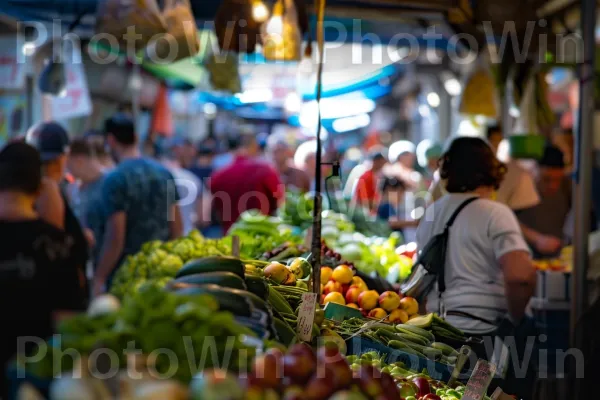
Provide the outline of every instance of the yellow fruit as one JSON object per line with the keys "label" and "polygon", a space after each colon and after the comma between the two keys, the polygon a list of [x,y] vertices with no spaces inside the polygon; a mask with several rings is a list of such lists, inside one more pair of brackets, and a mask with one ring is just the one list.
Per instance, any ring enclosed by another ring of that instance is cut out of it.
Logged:
{"label": "yellow fruit", "polygon": [[400,308],[401,308],[406,311],[408,315],[413,315],[418,314],[419,306],[417,300],[411,297],[405,297],[400,300]]}
{"label": "yellow fruit", "polygon": [[368,317],[376,319],[381,319],[387,316],[387,312],[384,309],[380,308],[377,308],[373,309],[369,312]]}
{"label": "yellow fruit", "polygon": [[346,304],[346,306],[351,308],[358,309],[359,309],[358,305],[354,303],[350,303]]}
{"label": "yellow fruit", "polygon": [[401,309],[394,309],[389,315],[387,320],[388,322],[396,324],[401,323],[405,323],[409,320],[409,316],[407,312]]}
{"label": "yellow fruit", "polygon": [[381,294],[378,299],[380,307],[389,312],[390,312],[396,309],[400,306],[401,300],[400,296],[396,293],[391,291],[386,291]]}
{"label": "yellow fruit", "polygon": [[357,287],[365,291],[369,289],[363,279],[358,276],[354,276],[350,284],[350,287]]}
{"label": "yellow fruit", "polygon": [[324,283],[325,283],[330,280],[333,271],[332,268],[328,267],[321,267],[321,282]]}
{"label": "yellow fruit", "polygon": [[332,279],[344,285],[348,284],[352,281],[353,275],[354,277],[353,271],[351,268],[345,265],[340,265],[334,269],[332,275]]}
{"label": "yellow fruit", "polygon": [[330,293],[335,292],[341,293],[342,291],[342,286],[340,283],[333,281],[328,281],[325,285],[323,289],[323,293],[326,295]]}
{"label": "yellow fruit", "polygon": [[325,296],[324,301],[325,305],[326,304],[330,302],[345,305],[345,303],[344,296],[340,293],[336,292],[332,292]]}
{"label": "yellow fruit", "polygon": [[377,305],[378,300],[379,296],[378,292],[374,290],[368,290],[370,291],[363,292],[359,295],[358,300],[358,304],[363,310],[368,311],[374,309]]}
{"label": "yellow fruit", "polygon": [[364,290],[361,289],[357,287],[350,287],[347,291],[345,295],[345,298],[348,303],[357,303],[358,301],[359,296]]}

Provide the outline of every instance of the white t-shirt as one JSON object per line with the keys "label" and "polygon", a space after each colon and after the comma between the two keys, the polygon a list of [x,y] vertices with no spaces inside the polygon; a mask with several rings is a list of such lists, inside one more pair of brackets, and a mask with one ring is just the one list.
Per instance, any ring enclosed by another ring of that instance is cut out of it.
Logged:
{"label": "white t-shirt", "polygon": [[[485,199],[478,199],[466,206],[459,214],[450,229],[445,268],[446,290],[442,297],[446,311],[456,311],[468,313],[489,321],[495,322],[505,316],[507,311],[503,273],[498,261],[504,254],[519,250],[529,251],[527,244],[523,238],[515,215],[505,204]],[[428,207],[425,216],[421,221],[417,230],[417,241],[422,248],[434,235],[442,233],[445,225],[452,214],[461,203],[474,195],[471,194],[447,194]],[[493,331],[495,326],[475,319],[448,315],[448,322],[468,333],[481,334]],[[427,299],[427,308],[429,312],[439,312],[437,283]]]}

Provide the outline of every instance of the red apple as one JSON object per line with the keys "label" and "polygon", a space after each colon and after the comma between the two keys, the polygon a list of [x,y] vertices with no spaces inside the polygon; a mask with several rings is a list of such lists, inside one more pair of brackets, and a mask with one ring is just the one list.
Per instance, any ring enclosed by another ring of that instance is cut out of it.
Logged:
{"label": "red apple", "polygon": [[416,397],[421,397],[431,393],[430,385],[429,384],[428,380],[423,377],[417,377],[412,380],[412,381],[416,386],[418,390],[418,396]]}

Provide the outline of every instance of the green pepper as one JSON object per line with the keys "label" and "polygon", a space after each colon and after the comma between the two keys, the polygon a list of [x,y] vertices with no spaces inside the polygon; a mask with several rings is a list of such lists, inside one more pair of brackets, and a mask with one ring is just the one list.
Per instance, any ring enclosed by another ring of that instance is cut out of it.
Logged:
{"label": "green pepper", "polygon": [[450,396],[457,399],[461,399],[462,397],[462,395],[458,392],[455,390],[451,389],[449,390],[448,390],[444,393],[448,396]]}

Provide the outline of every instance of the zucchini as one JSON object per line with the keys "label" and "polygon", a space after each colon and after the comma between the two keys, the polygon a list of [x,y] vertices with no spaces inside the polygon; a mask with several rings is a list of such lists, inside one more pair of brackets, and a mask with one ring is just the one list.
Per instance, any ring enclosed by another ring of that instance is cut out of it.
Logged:
{"label": "zucchini", "polygon": [[434,341],[435,337],[433,333],[425,329],[420,328],[413,325],[405,324],[399,324],[395,326],[395,327],[398,332],[411,334],[420,336],[426,339],[430,343]]}
{"label": "zucchini", "polygon": [[392,340],[388,342],[387,346],[393,349],[402,351],[406,353],[413,354],[418,356],[425,357],[424,354],[421,353],[412,347],[403,342],[396,340]]}
{"label": "zucchini", "polygon": [[216,285],[196,285],[179,283],[178,286],[170,289],[177,295],[190,296],[205,294],[209,294],[215,298],[219,304],[219,310],[228,311],[237,316],[246,317],[251,317],[255,308],[250,300],[246,297],[237,294],[224,292],[222,288]]}
{"label": "zucchini", "polygon": [[457,336],[463,337],[464,339],[464,332],[450,324],[446,321],[440,317],[434,314],[433,317],[433,321],[434,327],[440,327],[449,331],[453,333]]}
{"label": "zucchini", "polygon": [[241,260],[231,257],[219,257],[216,256],[212,257],[208,257],[192,260],[185,264],[177,273],[176,278],[179,278],[188,275],[211,272],[230,272],[235,274],[244,280],[245,274],[244,276],[245,267]]}
{"label": "zucchini", "polygon": [[438,342],[434,342],[429,345],[433,348],[437,349],[442,351],[444,355],[448,357],[453,356],[457,356],[458,352],[452,347],[444,343]]}
{"label": "zucchini", "polygon": [[254,294],[260,298],[266,301],[269,297],[269,286],[263,278],[258,276],[246,275],[245,278],[245,282],[248,291]]}
{"label": "zucchini", "polygon": [[237,275],[231,272],[208,272],[206,273],[201,273],[182,276],[172,281],[172,283],[182,283],[202,285],[207,284],[215,284],[224,287],[242,290],[248,290],[245,281]]}

